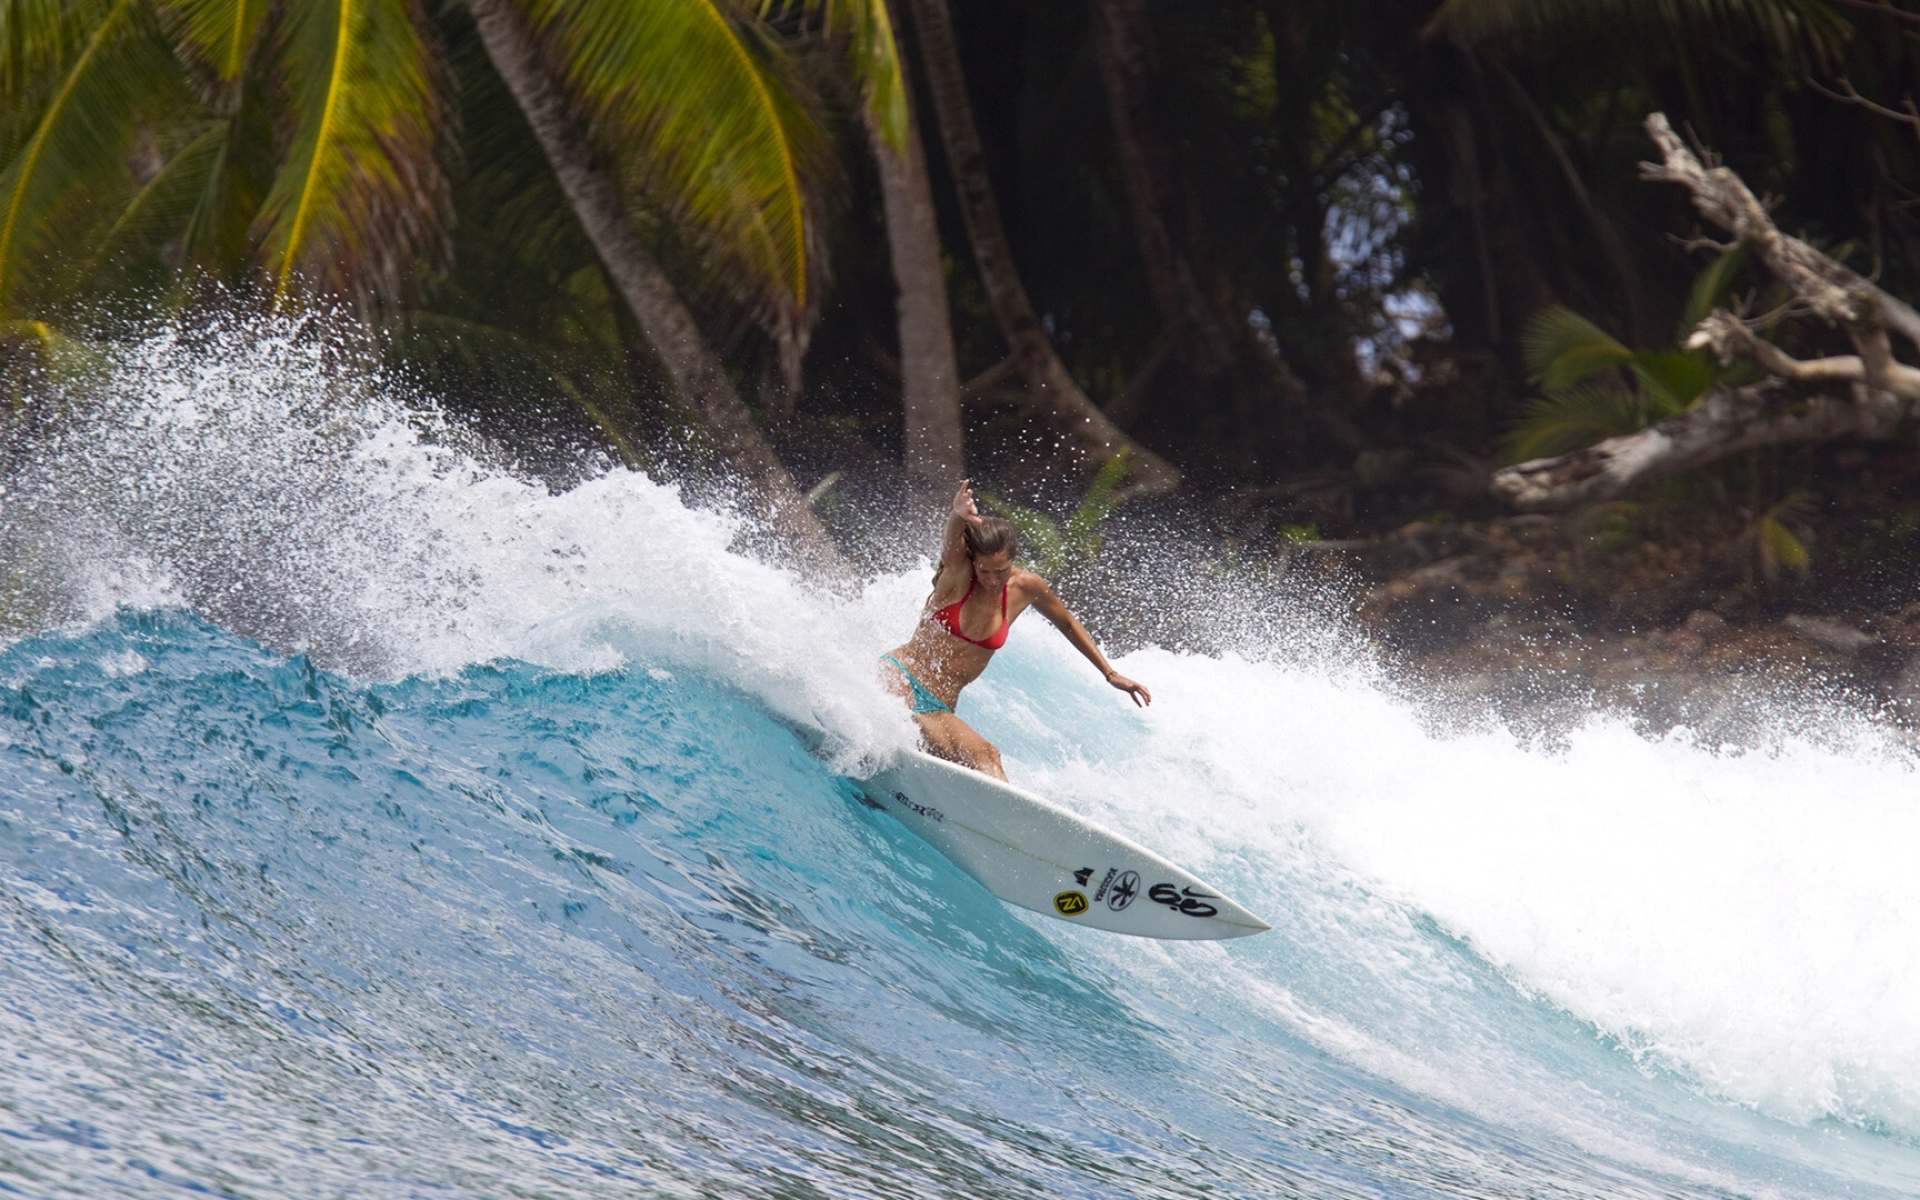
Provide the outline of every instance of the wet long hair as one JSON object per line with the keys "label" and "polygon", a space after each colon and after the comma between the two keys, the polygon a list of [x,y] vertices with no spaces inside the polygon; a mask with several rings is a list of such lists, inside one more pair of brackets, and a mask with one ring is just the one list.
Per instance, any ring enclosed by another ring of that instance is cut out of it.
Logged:
{"label": "wet long hair", "polygon": [[[988,516],[976,523],[969,521],[963,526],[963,535],[969,562],[973,562],[983,555],[992,555],[1004,552],[1017,557],[1019,550],[1018,534],[1014,526],[1004,518]],[[937,587],[940,567],[936,566],[934,581]]]}

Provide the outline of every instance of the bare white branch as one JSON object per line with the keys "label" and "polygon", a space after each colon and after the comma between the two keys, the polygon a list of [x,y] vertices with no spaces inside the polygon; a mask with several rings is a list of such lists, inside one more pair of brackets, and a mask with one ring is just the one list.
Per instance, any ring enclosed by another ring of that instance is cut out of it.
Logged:
{"label": "bare white branch", "polygon": [[1695,406],[1652,427],[1564,455],[1527,462],[1496,472],[1491,483],[1494,494],[1519,509],[1538,511],[1567,509],[1614,499],[1638,483],[1673,474],[1755,446],[1791,442],[1820,442],[1850,435],[1871,440],[1891,439],[1920,413],[1920,401],[1875,389],[1861,383],[1809,392],[1806,386],[1770,379],[1746,388],[1716,388]]}
{"label": "bare white branch", "polygon": [[1706,167],[1672,129],[1664,114],[1655,112],[1647,117],[1646,128],[1663,155],[1662,163],[1641,163],[1642,178],[1679,184],[1689,189],[1700,214],[1750,248],[1767,268],[1824,319],[1840,325],[1881,324],[1920,346],[1920,313],[1800,239],[1781,233],[1763,206],[1734,172],[1724,167]]}
{"label": "bare white branch", "polygon": [[[1663,155],[1660,163],[1642,163],[1643,178],[1686,186],[1700,215],[1744,245],[1793,294],[1788,306],[1760,318],[1746,318],[1719,308],[1700,322],[1688,339],[1688,348],[1710,350],[1724,366],[1743,358],[1757,363],[1772,377],[1751,387],[1713,387],[1695,405],[1644,430],[1563,455],[1523,463],[1494,473],[1493,493],[1519,509],[1565,509],[1615,498],[1636,484],[1699,466],[1754,446],[1855,437],[1879,441],[1896,437],[1920,416],[1920,371],[1894,357],[1889,330],[1920,347],[1920,312],[1802,240],[1780,232],[1763,204],[1729,168],[1709,164],[1676,134],[1662,113],[1648,116],[1645,127]],[[1798,360],[1755,331],[1788,316],[1813,316],[1845,330],[1858,354]]]}

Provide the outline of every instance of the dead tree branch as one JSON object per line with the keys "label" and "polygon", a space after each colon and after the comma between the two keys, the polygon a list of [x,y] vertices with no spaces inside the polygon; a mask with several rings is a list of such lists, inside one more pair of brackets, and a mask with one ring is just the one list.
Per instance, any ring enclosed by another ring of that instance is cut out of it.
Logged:
{"label": "dead tree branch", "polygon": [[1518,509],[1536,511],[1569,509],[1617,498],[1637,483],[1699,466],[1751,447],[1790,442],[1818,442],[1846,436],[1882,441],[1893,437],[1920,412],[1920,401],[1871,388],[1864,383],[1808,391],[1802,387],[1777,378],[1747,387],[1714,389],[1697,405],[1650,428],[1557,457],[1530,461],[1496,472],[1491,485],[1495,494]]}
{"label": "dead tree branch", "polygon": [[1750,387],[1712,387],[1695,406],[1648,428],[1563,455],[1522,463],[1494,473],[1493,493],[1518,508],[1536,510],[1572,508],[1617,497],[1636,484],[1699,466],[1751,447],[1788,442],[1815,442],[1850,436],[1880,441],[1897,436],[1920,415],[1920,371],[1894,357],[1889,330],[1920,347],[1920,312],[1802,240],[1782,233],[1744,183],[1729,168],[1707,165],[1674,132],[1663,114],[1653,113],[1645,123],[1664,161],[1642,164],[1642,178],[1684,185],[1704,219],[1728,232],[1793,293],[1792,314],[1816,317],[1847,332],[1858,354],[1799,360],[1754,332],[1762,323],[1719,309],[1705,317],[1688,338],[1689,349],[1709,349],[1723,365],[1747,358],[1773,377]]}
{"label": "dead tree branch", "polygon": [[1920,313],[1800,239],[1785,235],[1774,225],[1765,208],[1733,171],[1723,166],[1707,168],[1672,129],[1664,114],[1655,112],[1647,117],[1646,128],[1665,158],[1661,163],[1641,163],[1642,179],[1676,183],[1688,188],[1701,215],[1745,244],[1767,268],[1824,319],[1843,326],[1863,323],[1882,324],[1920,346]]}
{"label": "dead tree branch", "polygon": [[1840,103],[1861,107],[1868,111],[1908,126],[1920,139],[1920,110],[1910,96],[1903,97],[1902,109],[1898,110],[1877,103],[1861,95],[1846,77],[1839,77],[1838,82],[1845,91],[1834,91],[1821,83],[1809,73],[1805,80],[1814,90]]}

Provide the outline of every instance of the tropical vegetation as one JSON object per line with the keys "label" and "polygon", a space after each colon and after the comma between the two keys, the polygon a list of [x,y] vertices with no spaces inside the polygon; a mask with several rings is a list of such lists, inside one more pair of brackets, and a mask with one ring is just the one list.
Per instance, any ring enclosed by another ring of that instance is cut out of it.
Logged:
{"label": "tropical vegetation", "polygon": [[[1688,340],[1709,312],[1735,310],[1789,354],[1826,354],[1836,334],[1795,317],[1779,281],[1700,222],[1680,190],[1642,182],[1646,115],[1658,110],[1767,199],[1773,222],[1896,297],[1920,297],[1920,17],[1906,0],[1370,0],[1338,5],[1214,0],[0,0],[0,366],[15,402],[125,314],[214,303],[332,307],[370,329],[393,364],[508,437],[557,405],[586,437],[635,465],[704,455],[753,485],[759,503],[810,537],[819,524],[800,487],[832,469],[857,469],[924,490],[970,467],[1013,493],[1065,503],[1114,473],[1112,497],[1258,495],[1271,523],[1357,533],[1426,512],[1498,508],[1485,480],[1501,462],[1557,454],[1670,419],[1757,372]],[[1801,519],[1831,464],[1814,448],[1743,450],[1772,482],[1753,510]],[[1755,561],[1795,566],[1777,535]]]}

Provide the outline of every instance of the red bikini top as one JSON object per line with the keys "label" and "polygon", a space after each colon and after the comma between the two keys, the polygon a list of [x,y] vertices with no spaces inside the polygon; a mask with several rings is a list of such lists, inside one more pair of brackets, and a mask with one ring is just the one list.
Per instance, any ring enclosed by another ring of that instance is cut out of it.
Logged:
{"label": "red bikini top", "polygon": [[1003,588],[1001,596],[1001,624],[995,632],[985,639],[975,639],[967,636],[960,628],[960,611],[977,586],[977,579],[972,581],[966,593],[960,600],[929,612],[926,618],[962,640],[989,650],[997,650],[1005,644],[1010,628],[1006,615],[1007,589]]}

